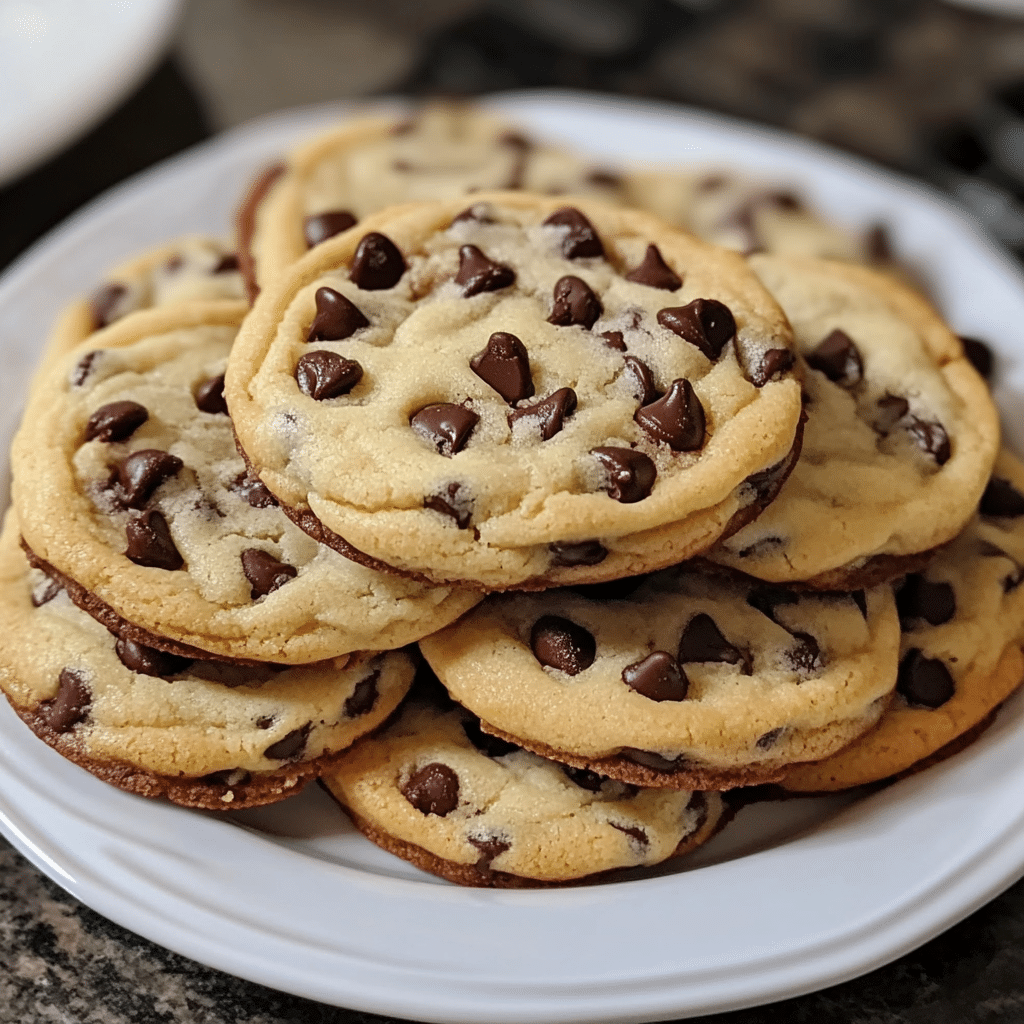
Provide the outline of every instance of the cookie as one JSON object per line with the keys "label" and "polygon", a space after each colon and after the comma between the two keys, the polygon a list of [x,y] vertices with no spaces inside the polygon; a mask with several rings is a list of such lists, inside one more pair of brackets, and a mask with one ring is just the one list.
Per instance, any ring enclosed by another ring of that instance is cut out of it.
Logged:
{"label": "cookie", "polygon": [[20,718],[54,749],[105,781],[135,794],[164,797],[186,806],[231,810],[273,802],[296,793],[355,739],[377,726],[394,710],[411,685],[415,664],[405,651],[380,655],[346,666],[346,658],[299,667],[241,666],[213,661],[194,662],[117,638],[75,605],[49,578],[30,567],[18,547],[18,524],[10,514],[0,541],[0,607],[5,625],[0,641],[0,686]]}
{"label": "cookie", "polygon": [[353,748],[322,777],[362,833],[382,848],[452,882],[470,886],[524,887],[589,881],[616,869],[653,865],[698,847],[718,829],[724,810],[720,795],[671,790],[645,790],[553,762],[481,732],[477,718],[438,694],[418,688],[388,725]]}
{"label": "cookie", "polygon": [[531,594],[492,595],[459,622],[420,642],[423,654],[453,697],[480,717],[484,729],[543,755],[636,785],[716,790],[777,780],[792,763],[820,759],[848,744],[879,719],[896,681],[899,628],[892,592],[886,586],[853,593],[826,594],[747,585],[732,579],[676,569],[596,587]]}
{"label": "cookie", "polygon": [[621,177],[561,148],[533,140],[509,122],[465,103],[430,103],[409,116],[374,116],[353,120],[309,142],[258,176],[240,209],[237,219],[242,265],[252,297],[314,245],[390,205],[413,201],[450,199],[485,190],[518,189],[545,194],[584,194],[614,202],[622,197],[624,187]]}
{"label": "cookie", "polygon": [[39,382],[14,445],[14,499],[31,559],[64,584],[76,602],[124,638],[187,656],[301,663],[402,646],[454,619],[479,599],[469,592],[435,588],[377,573],[322,547],[289,522],[266,490],[249,478],[237,452],[221,389],[226,359],[246,306],[239,302],[169,306],[132,314],[92,336]]}
{"label": "cookie", "polygon": [[986,386],[941,318],[919,295],[876,272],[846,264],[762,255],[749,261],[790,318],[807,368],[805,382],[807,418],[800,459],[776,500],[758,519],[717,546],[708,558],[771,583],[795,581],[823,589],[847,589],[876,584],[921,566],[933,550],[959,533],[973,513],[991,472],[999,441],[998,415]]}
{"label": "cookie", "polygon": [[827,760],[795,768],[782,781],[786,789],[811,792],[846,789],[898,775],[936,754],[985,721],[992,711],[1019,687],[1024,676],[1024,657],[1019,646],[1024,634],[1024,478],[1024,465],[1004,448],[974,517],[961,535],[939,553],[923,572],[909,575],[898,590],[896,599],[903,627],[897,695],[877,726],[855,743]]}
{"label": "cookie", "polygon": [[802,411],[786,319],[736,255],[672,231],[642,214],[581,200],[576,204],[514,193],[494,193],[460,201],[394,208],[319,246],[259,298],[232,351],[225,391],[241,447],[253,470],[303,528],[348,554],[441,583],[458,582],[493,589],[607,579],[669,565],[708,547],[726,530],[757,513],[788,467]]}

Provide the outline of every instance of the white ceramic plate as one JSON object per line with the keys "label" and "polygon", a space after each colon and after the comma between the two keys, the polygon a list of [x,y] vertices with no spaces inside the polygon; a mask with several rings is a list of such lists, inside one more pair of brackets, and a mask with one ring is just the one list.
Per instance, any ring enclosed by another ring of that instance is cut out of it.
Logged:
{"label": "white ceramic plate", "polygon": [[150,67],[170,31],[181,0],[135,0],[113,4],[107,0],[0,0],[0,185],[72,141],[128,92]]}
{"label": "white ceramic plate", "polygon": [[[982,738],[958,757],[865,799],[842,797],[749,807],[698,855],[645,878],[575,890],[500,892],[458,889],[422,874],[365,842],[318,788],[271,808],[218,818],[122,794],[65,761],[29,734],[5,704],[0,709],[0,830],[41,869],[98,912],[169,948],[228,972],[327,1003],[420,1020],[470,1022],[616,1022],[660,1020],[738,1008],[804,993],[853,977],[903,954],[957,921],[1024,875],[1024,699],[1017,698]],[[945,202],[910,182],[798,140],[676,108],[550,93],[503,96],[492,103],[532,128],[605,158],[732,163],[800,185],[830,216],[855,225],[886,219],[904,253],[926,271],[956,329],[990,339],[1001,354],[1000,400],[1012,423],[1022,422],[1024,283],[1015,268]],[[10,435],[30,367],[52,316],[68,296],[93,287],[105,266],[183,230],[226,231],[232,205],[254,168],[339,111],[320,110],[281,115],[238,130],[147,173],[81,212],[25,256],[0,282],[0,346],[7,370],[0,384],[0,431]]]}

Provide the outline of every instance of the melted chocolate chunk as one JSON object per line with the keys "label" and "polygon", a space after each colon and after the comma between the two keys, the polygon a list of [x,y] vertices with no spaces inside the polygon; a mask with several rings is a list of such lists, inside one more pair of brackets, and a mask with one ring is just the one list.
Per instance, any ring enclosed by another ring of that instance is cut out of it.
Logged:
{"label": "melted chocolate chunk", "polygon": [[58,733],[65,733],[88,716],[91,706],[92,697],[85,676],[78,671],[65,667],[60,673],[57,693],[54,698],[40,703],[38,711],[48,727]]}
{"label": "melted chocolate chunk", "polygon": [[810,672],[819,669],[822,663],[819,645],[814,637],[804,632],[792,632],[795,642],[786,652],[786,658],[794,669],[801,672]]}
{"label": "melted chocolate chunk", "polygon": [[570,567],[575,566],[589,566],[598,564],[606,558],[608,553],[607,549],[597,540],[571,543],[565,542],[552,542],[548,547],[551,557],[551,565],[556,566]]}
{"label": "melted chocolate chunk", "polygon": [[355,360],[347,359],[334,352],[319,350],[301,355],[296,365],[295,378],[300,391],[318,402],[342,396],[349,393],[362,378],[363,374],[362,366]]}
{"label": "melted chocolate chunk", "polygon": [[356,250],[350,270],[350,279],[360,290],[383,290],[390,289],[398,283],[407,268],[404,258],[399,250],[391,240],[379,232],[369,232],[361,241]]}
{"label": "melted chocolate chunk", "polygon": [[641,846],[646,847],[649,843],[649,838],[646,832],[640,826],[626,826],[609,821],[611,827],[625,834],[631,839]]}
{"label": "melted chocolate chunk", "polygon": [[590,792],[600,792],[605,777],[592,770],[565,765],[560,765],[563,772],[570,780],[578,786]]}
{"label": "melted chocolate chunk", "polygon": [[965,354],[967,358],[978,372],[987,382],[991,382],[994,370],[994,356],[990,347],[979,339],[961,336],[959,340],[963,345]]}
{"label": "melted chocolate chunk", "polygon": [[541,664],[575,676],[592,665],[596,656],[596,641],[592,634],[582,626],[562,617],[546,615],[536,621],[531,632],[531,648],[536,658]]}
{"label": "melted chocolate chunk", "polygon": [[706,428],[704,409],[690,382],[684,378],[673,381],[666,395],[650,404],[641,406],[634,415],[634,419],[649,436],[656,441],[666,444],[674,451],[696,451],[703,446]]}
{"label": "melted chocolate chunk", "polygon": [[1024,515],[1024,494],[1017,490],[1009,480],[993,476],[988,482],[979,504],[979,510],[982,516],[1001,518],[1016,518]]}
{"label": "melted chocolate chunk", "polygon": [[122,664],[133,672],[158,677],[168,677],[181,673],[193,663],[192,659],[179,656],[126,639],[120,638],[115,642],[115,651]]}
{"label": "melted chocolate chunk", "polygon": [[551,214],[543,223],[547,226],[566,228],[561,244],[562,254],[568,259],[604,257],[604,249],[599,236],[591,223],[577,208],[565,207]]}
{"label": "melted chocolate chunk", "polygon": [[412,806],[422,813],[444,817],[458,806],[459,798],[459,782],[457,774],[448,766],[439,762],[432,762],[415,771],[399,788],[402,793]]}
{"label": "melted chocolate chunk", "polygon": [[108,325],[118,318],[118,307],[127,290],[125,285],[117,283],[110,283],[103,286],[93,294],[89,301],[90,310],[96,330]]}
{"label": "melted chocolate chunk", "polygon": [[737,348],[737,358],[745,377],[756,387],[762,387],[778,374],[784,373],[794,365],[795,359],[794,355],[789,349],[779,348],[770,349],[763,353],[756,365],[752,364],[753,354],[746,345],[739,344]]}
{"label": "melted chocolate chunk", "polygon": [[211,414],[228,414],[228,410],[224,395],[225,375],[220,374],[203,382],[196,391],[194,395],[195,404],[199,410]]}
{"label": "melted chocolate chunk", "polygon": [[677,659],[681,664],[696,662],[701,663],[706,662],[736,664],[745,663],[746,659],[741,651],[726,640],[711,616],[705,613],[698,613],[688,623],[681,637],[678,650]]}
{"label": "melted chocolate chunk", "polygon": [[356,217],[350,212],[346,210],[331,210],[319,214],[307,216],[304,221],[304,237],[308,248],[312,248],[329,238],[341,233],[358,223]]}
{"label": "melted chocolate chunk", "polygon": [[446,403],[439,403],[426,406],[410,417],[410,425],[413,430],[434,447],[441,456],[451,457],[465,446],[479,418],[477,414],[462,406]]}
{"label": "melted chocolate chunk", "polygon": [[471,502],[459,494],[461,485],[457,482],[449,483],[442,493],[428,496],[424,498],[424,507],[441,513],[453,519],[459,529],[467,529],[471,523],[472,513]]}
{"label": "melted chocolate chunk", "polygon": [[956,613],[956,603],[954,590],[950,584],[943,582],[934,583],[927,580],[923,575],[911,573],[906,578],[896,594],[897,608],[902,628],[909,631],[915,621],[921,619],[934,626],[950,621]]}
{"label": "melted chocolate chunk", "polygon": [[710,360],[714,361],[719,358],[726,344],[736,336],[736,326],[734,318],[728,307],[717,300],[698,298],[684,306],[664,308],[657,313],[657,322],[686,341],[694,345]]}
{"label": "melted chocolate chunk", "polygon": [[240,266],[238,255],[234,253],[222,255],[211,271],[211,274],[217,275],[234,272],[238,272]]}
{"label": "melted chocolate chunk", "polygon": [[756,742],[756,747],[761,750],[767,750],[774,746],[785,731],[785,727],[777,727],[761,735]]}
{"label": "melted chocolate chunk", "polygon": [[486,348],[471,359],[470,364],[472,370],[510,404],[533,396],[534,390],[527,350],[519,338],[507,332],[495,332],[490,337]]}
{"label": "melted chocolate chunk", "polygon": [[31,602],[33,607],[38,608],[48,603],[52,600],[60,593],[63,588],[57,580],[47,577],[45,577],[31,589]]}
{"label": "melted chocolate chunk", "polygon": [[181,569],[184,564],[184,560],[174,544],[166,519],[158,510],[148,510],[128,520],[126,526],[127,548],[124,555],[133,562],[141,566],[158,568],[170,571]]}
{"label": "melted chocolate chunk", "polygon": [[273,592],[298,575],[298,570],[293,566],[278,560],[268,552],[257,548],[248,548],[241,553],[241,561],[243,572],[251,587],[251,598],[255,600]]}
{"label": "melted chocolate chunk", "polygon": [[563,427],[565,417],[570,415],[577,409],[577,396],[572,388],[561,388],[545,399],[532,405],[512,410],[508,416],[509,426],[524,417],[534,417],[539,421],[542,441],[551,440]]}
{"label": "melted chocolate chunk", "polygon": [[578,325],[590,329],[603,312],[603,306],[598,297],[586,282],[576,276],[568,275],[559,279],[555,284],[553,291],[553,303],[548,322],[558,326]]}
{"label": "melted chocolate chunk", "polygon": [[92,371],[94,362],[100,354],[98,351],[91,351],[83,356],[72,370],[69,378],[70,382],[73,386],[82,386]]}
{"label": "melted chocolate chunk", "polygon": [[353,335],[357,330],[369,326],[369,321],[359,309],[346,296],[334,289],[325,286],[317,289],[315,299],[317,312],[307,336],[307,342],[343,340]]}
{"label": "melted chocolate chunk", "polygon": [[920,650],[915,648],[908,651],[900,663],[896,689],[910,704],[935,709],[946,703],[955,694],[955,683],[946,665],[940,660],[926,658]]}
{"label": "melted chocolate chunk", "polygon": [[863,365],[860,353],[855,343],[843,330],[835,329],[807,357],[808,364],[813,368],[825,374],[828,379],[846,388],[853,387],[863,379]]}
{"label": "melted chocolate chunk", "polygon": [[477,750],[492,758],[500,757],[521,749],[515,744],[485,732],[476,718],[464,718],[461,724],[467,738]]}
{"label": "melted chocolate chunk", "polygon": [[665,262],[657,246],[653,244],[648,244],[644,258],[637,268],[626,275],[627,280],[650,287],[673,292],[682,286],[682,280]]}
{"label": "melted chocolate chunk", "polygon": [[454,282],[462,287],[464,296],[469,297],[484,292],[493,292],[510,286],[517,280],[513,268],[491,261],[476,245],[466,244],[459,249],[460,265]]}
{"label": "melted chocolate chunk", "polygon": [[155,449],[143,449],[128,456],[117,465],[117,474],[118,494],[128,508],[141,509],[152,495],[158,486],[171,477],[177,474],[184,464],[181,459],[167,452]]}
{"label": "melted chocolate chunk", "polygon": [[656,385],[653,374],[649,366],[637,357],[627,355],[624,359],[624,376],[641,407],[648,405],[658,399],[661,394]]}
{"label": "melted chocolate chunk", "polygon": [[895,426],[897,422],[905,416],[909,408],[909,404],[904,397],[887,394],[876,403],[878,411],[872,425],[874,430],[881,435],[888,435]]}
{"label": "melted chocolate chunk", "polygon": [[680,701],[686,698],[688,687],[688,680],[683,670],[672,655],[663,651],[656,651],[645,658],[624,668],[622,672],[622,679],[629,687],[643,696],[658,702],[667,701]]}
{"label": "melted chocolate chunk", "polygon": [[653,461],[643,453],[629,448],[603,446],[591,450],[591,454],[595,456],[604,468],[607,475],[604,489],[615,500],[625,503],[634,503],[642,500],[649,495],[655,483],[657,472]]}
{"label": "melted chocolate chunk", "polygon": [[251,507],[257,508],[274,507],[278,505],[277,500],[265,485],[256,477],[247,471],[239,475],[231,484],[231,489],[241,496]]}
{"label": "melted chocolate chunk", "polygon": [[281,739],[267,747],[263,755],[266,759],[283,761],[299,759],[304,751],[310,733],[312,729],[312,722],[307,722],[306,724],[288,733]]}
{"label": "melted chocolate chunk", "polygon": [[148,410],[142,405],[133,401],[118,401],[102,405],[91,415],[86,425],[85,441],[97,440],[110,443],[124,441],[140,426],[148,420]]}
{"label": "melted chocolate chunk", "polygon": [[378,683],[381,671],[377,670],[369,676],[357,683],[352,694],[344,701],[343,712],[345,717],[351,719],[357,718],[370,712],[374,707],[379,696]]}
{"label": "melted chocolate chunk", "polygon": [[600,337],[604,340],[606,346],[617,351],[624,352],[627,350],[622,331],[608,331],[600,333]]}
{"label": "melted chocolate chunk", "polygon": [[951,457],[951,445],[947,432],[940,423],[933,421],[925,421],[913,415],[907,427],[908,432],[922,450],[933,456],[937,464],[942,467]]}

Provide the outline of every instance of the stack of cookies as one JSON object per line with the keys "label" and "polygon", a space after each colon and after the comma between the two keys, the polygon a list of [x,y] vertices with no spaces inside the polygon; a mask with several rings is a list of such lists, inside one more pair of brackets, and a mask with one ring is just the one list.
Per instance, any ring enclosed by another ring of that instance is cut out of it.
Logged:
{"label": "stack of cookies", "polygon": [[997,410],[965,347],[917,292],[899,281],[877,230],[862,239],[828,225],[788,193],[694,170],[608,172],[471,108],[431,107],[412,119],[367,118],[319,138],[262,174],[239,208],[237,251],[209,239],[182,239],[116,270],[94,296],[68,309],[51,340],[14,447],[14,501],[0,544],[8,617],[22,625],[0,641],[0,685],[24,722],[61,753],[121,788],[204,808],[239,808],[284,798],[318,776],[368,839],[462,885],[561,885],[675,857],[710,838],[730,816],[723,792],[763,784],[812,793],[889,779],[970,741],[1024,676],[1024,466],[1000,446]]}

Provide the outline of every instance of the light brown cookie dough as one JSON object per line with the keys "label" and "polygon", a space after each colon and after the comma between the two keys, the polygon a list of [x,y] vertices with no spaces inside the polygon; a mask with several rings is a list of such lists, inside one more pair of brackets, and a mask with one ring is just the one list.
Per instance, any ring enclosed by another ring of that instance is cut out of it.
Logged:
{"label": "light brown cookie dough", "polygon": [[903,625],[900,671],[896,697],[875,728],[843,751],[819,763],[799,766],[788,773],[782,784],[789,790],[814,792],[845,789],[891,777],[930,757],[974,728],[1019,687],[1024,676],[1024,657],[1020,649],[1024,624],[1024,467],[1019,460],[1005,449],[1001,453],[977,514],[958,538],[935,557],[923,573],[909,576],[896,596]]}
{"label": "light brown cookie dough", "polygon": [[793,449],[802,410],[786,320],[737,256],[666,228],[642,214],[582,200],[567,208],[560,200],[498,192],[476,196],[467,213],[462,201],[394,208],[321,245],[260,297],[232,350],[225,391],[241,447],[256,474],[302,524],[323,541],[438,582],[458,581],[492,589],[612,578],[670,564],[706,548],[741,516],[756,513]]}
{"label": "light brown cookie dough", "polygon": [[851,594],[821,594],[742,585],[727,578],[670,570],[643,579],[534,595],[492,595],[457,624],[421,641],[422,652],[454,698],[481,717],[484,728],[544,755],[639,785],[699,789],[722,789],[776,780],[795,762],[821,759],[823,750],[836,751],[867,730],[881,715],[896,680],[899,627],[891,591],[886,586]]}
{"label": "light brown cookie dough", "polygon": [[147,796],[162,796],[182,805],[222,810],[269,803],[294,794],[357,738],[380,724],[398,704],[412,683],[413,661],[404,651],[375,656],[346,667],[346,658],[296,668],[239,666],[212,661],[193,662],[117,639],[69,600],[47,577],[30,568],[18,547],[18,527],[12,513],[0,542],[0,602],[5,628],[0,639],[0,686],[17,713],[35,733],[66,757],[114,786]]}
{"label": "light brown cookie dough", "polygon": [[708,558],[771,583],[794,581],[823,589],[845,589],[878,583],[916,567],[920,557],[958,534],[976,507],[995,459],[999,438],[998,415],[984,382],[967,360],[960,343],[930,306],[915,293],[866,268],[812,260],[759,255],[749,261],[791,319],[801,353],[809,365],[805,380],[807,419],[800,458],[777,499],[758,519],[717,546]]}
{"label": "light brown cookie dough", "polygon": [[550,761],[481,732],[477,718],[439,695],[429,695],[418,687],[392,722],[351,750],[322,779],[366,836],[383,848],[455,883],[474,886],[521,887],[579,882],[621,868],[653,865],[700,845],[716,831],[724,811],[720,795],[673,790],[644,790]]}
{"label": "light brown cookie dough", "polygon": [[321,546],[289,522],[266,490],[246,476],[220,389],[227,356],[245,308],[243,303],[197,303],[135,313],[91,337],[39,382],[14,446],[14,499],[28,549],[66,580],[74,600],[124,637],[185,654],[297,664],[338,657],[354,651],[398,648],[453,620],[479,599],[471,593],[423,585],[366,569]]}

